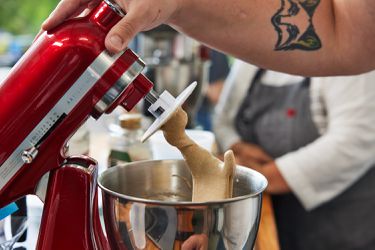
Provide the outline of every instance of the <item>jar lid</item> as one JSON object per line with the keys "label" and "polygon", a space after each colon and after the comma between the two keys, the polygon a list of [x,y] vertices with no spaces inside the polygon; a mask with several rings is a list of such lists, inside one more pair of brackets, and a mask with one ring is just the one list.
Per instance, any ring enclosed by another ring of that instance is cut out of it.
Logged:
{"label": "jar lid", "polygon": [[138,113],[133,113],[131,114],[123,114],[119,116],[119,118],[120,126],[125,129],[133,130],[141,128],[141,125],[142,115]]}

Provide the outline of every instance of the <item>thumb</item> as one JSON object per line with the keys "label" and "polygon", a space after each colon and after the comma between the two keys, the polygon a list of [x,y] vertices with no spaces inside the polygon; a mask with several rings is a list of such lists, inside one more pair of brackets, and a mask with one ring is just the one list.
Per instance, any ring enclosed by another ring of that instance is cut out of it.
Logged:
{"label": "thumb", "polygon": [[108,34],[105,41],[105,45],[108,50],[114,53],[117,53],[125,49],[129,42],[134,38],[137,33],[141,31],[145,25],[143,20],[138,15],[132,13],[138,13],[134,10],[126,14],[111,30]]}

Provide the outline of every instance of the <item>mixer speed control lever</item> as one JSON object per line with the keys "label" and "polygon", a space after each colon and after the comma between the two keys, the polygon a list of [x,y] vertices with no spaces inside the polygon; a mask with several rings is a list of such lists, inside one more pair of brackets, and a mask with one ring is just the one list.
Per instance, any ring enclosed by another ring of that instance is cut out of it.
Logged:
{"label": "mixer speed control lever", "polygon": [[38,153],[38,149],[34,146],[30,148],[23,151],[22,155],[22,159],[25,164],[30,164],[34,160]]}

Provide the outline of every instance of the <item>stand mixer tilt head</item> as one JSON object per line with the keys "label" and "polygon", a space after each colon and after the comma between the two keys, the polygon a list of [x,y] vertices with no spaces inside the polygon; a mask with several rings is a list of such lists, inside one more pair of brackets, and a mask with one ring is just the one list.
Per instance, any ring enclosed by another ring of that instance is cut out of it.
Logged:
{"label": "stand mixer tilt head", "polygon": [[[125,14],[120,7],[108,0],[104,0],[87,16],[68,20],[54,29],[42,34],[15,66],[0,86],[0,208],[28,194],[35,194],[37,189],[46,185],[46,192],[40,197],[45,203],[41,232],[37,249],[71,249],[67,241],[56,241],[59,228],[47,228],[47,224],[62,218],[68,223],[70,214],[76,214],[70,222],[85,230],[77,240],[82,238],[84,242],[76,243],[77,249],[95,249],[101,240],[100,229],[96,230],[98,236],[92,231],[98,217],[96,212],[92,210],[96,201],[96,161],[87,157],[76,157],[68,158],[65,153],[65,145],[78,128],[91,116],[96,119],[120,106],[130,111],[143,97],[151,103],[150,112],[156,117],[156,121],[145,134],[144,140],[155,132],[187,98],[194,88],[195,84],[190,85],[177,99],[166,92],[159,95],[152,90],[153,85],[142,73],[145,65],[139,57],[129,49],[114,55],[105,50],[104,42],[106,34]],[[74,185],[85,188],[84,201],[73,193],[80,190],[67,189],[65,185]],[[76,205],[74,211],[59,208],[64,200]],[[65,230],[63,234],[68,234],[73,230]],[[40,184],[41,180],[47,180],[45,185]],[[74,239],[74,234],[64,236]],[[62,245],[58,248],[54,241]],[[48,237],[42,239],[48,233]]]}

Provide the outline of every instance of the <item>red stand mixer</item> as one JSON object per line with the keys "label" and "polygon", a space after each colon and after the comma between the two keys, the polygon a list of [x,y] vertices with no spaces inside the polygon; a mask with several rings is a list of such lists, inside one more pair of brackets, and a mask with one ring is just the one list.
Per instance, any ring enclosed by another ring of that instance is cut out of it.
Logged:
{"label": "red stand mixer", "polygon": [[67,21],[56,28],[41,35],[28,51],[12,70],[0,87],[0,208],[28,194],[36,194],[45,202],[38,242],[37,249],[110,249],[99,222],[97,191],[97,162],[89,157],[66,157],[66,143],[79,127],[91,116],[97,119],[104,113],[109,113],[119,105],[130,111],[143,97],[152,104],[149,110],[157,119],[146,133],[144,139],[156,131],[187,98],[196,86],[191,85],[176,99],[165,91],[160,96],[152,90],[153,84],[141,73],[145,64],[129,49],[114,55],[105,50],[104,41],[106,33],[125,15],[116,4],[104,0],[87,16]]}

